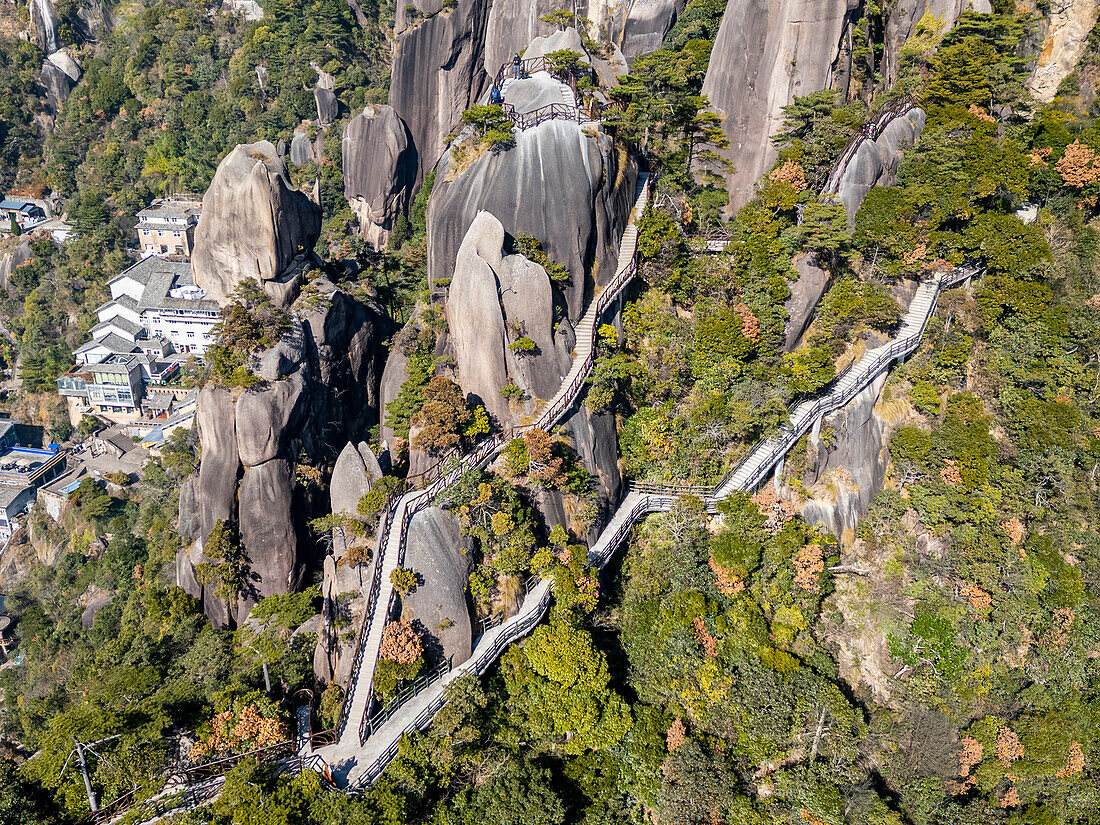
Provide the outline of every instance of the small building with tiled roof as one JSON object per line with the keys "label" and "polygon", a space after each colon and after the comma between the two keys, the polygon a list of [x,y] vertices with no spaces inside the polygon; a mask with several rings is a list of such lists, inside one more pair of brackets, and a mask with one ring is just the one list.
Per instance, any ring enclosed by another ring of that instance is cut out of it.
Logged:
{"label": "small building with tiled roof", "polygon": [[136,226],[142,257],[175,255],[190,257],[193,247],[193,233],[202,209],[201,199],[196,196],[178,195],[172,197],[155,200],[151,205],[137,213],[138,222]]}

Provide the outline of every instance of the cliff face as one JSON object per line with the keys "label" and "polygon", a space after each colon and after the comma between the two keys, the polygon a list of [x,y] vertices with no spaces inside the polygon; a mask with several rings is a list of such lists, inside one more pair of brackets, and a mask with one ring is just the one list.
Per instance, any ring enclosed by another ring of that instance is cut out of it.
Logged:
{"label": "cliff face", "polygon": [[[588,0],[567,8],[591,20],[595,31],[604,32],[628,59],[656,50],[685,4],[682,0],[630,0],[620,3],[611,3],[606,0]],[[562,4],[553,0],[494,0],[489,15],[483,68],[493,77],[503,64],[510,61],[515,53],[522,50],[534,37],[548,35],[558,29],[554,24],[540,22],[539,17],[562,8]]]}
{"label": "cliff face", "polygon": [[736,169],[727,177],[732,209],[738,209],[752,198],[754,184],[776,160],[776,150],[769,138],[777,132],[783,123],[782,108],[795,98],[828,87],[833,79],[839,45],[850,13],[859,7],[859,0],[730,0],[723,16],[702,90],[723,120],[723,128],[731,144],[726,154]]}
{"label": "cliff face", "polygon": [[349,121],[343,133],[342,147],[345,194],[359,221],[361,233],[376,249],[385,245],[397,216],[406,212],[417,175],[417,153],[410,140],[408,130],[391,106],[371,106]]}
{"label": "cliff face", "polygon": [[[204,603],[204,609],[213,622],[222,628],[241,622],[258,599],[296,589],[309,558],[305,523],[308,503],[295,479],[296,464],[303,459],[316,468],[331,462],[343,443],[363,433],[377,421],[377,387],[380,376],[380,344],[386,328],[379,312],[360,303],[325,282],[319,282],[325,298],[298,310],[299,327],[260,361],[264,383],[242,391],[208,386],[200,392],[196,414],[203,454],[197,474],[186,482],[180,496],[180,532],[196,544],[181,551],[177,564],[177,583]],[[242,592],[236,602],[228,604],[196,580],[193,567],[203,561],[202,546],[218,519],[236,526],[247,561]]]}
{"label": "cliff face", "polygon": [[417,181],[432,167],[443,152],[445,137],[461,123],[461,113],[474,104],[488,87],[489,79],[483,68],[485,32],[489,11],[489,0],[459,0],[455,8],[445,11],[425,7],[434,16],[407,29],[403,5],[398,3],[397,42],[391,77],[389,104],[407,125],[418,158]]}
{"label": "cliff face", "polygon": [[320,233],[321,211],[307,196],[293,188],[275,148],[270,142],[263,141],[253,144],[239,145],[221,162],[203,199],[203,208],[196,230],[192,265],[195,282],[206,291],[208,297],[223,303],[242,279],[255,277],[277,303],[289,303],[286,296],[295,294],[280,282],[295,256],[312,249]]}
{"label": "cliff face", "polygon": [[884,51],[882,63],[882,71],[887,85],[893,84],[897,77],[898,69],[898,53],[902,46],[915,33],[918,22],[928,13],[944,22],[945,29],[952,27],[964,11],[970,10],[980,13],[992,13],[990,0],[898,0],[889,13],[884,34]]}
{"label": "cliff face", "polygon": [[595,284],[602,284],[613,277],[620,235],[632,204],[637,174],[636,159],[615,149],[610,136],[582,131],[574,122],[550,121],[516,134],[516,147],[501,153],[486,152],[457,176],[452,170],[450,154],[441,162],[428,210],[429,282],[451,277],[460,244],[479,211],[491,211],[511,237],[529,233],[539,240],[548,256],[569,268],[570,280],[563,289],[570,320],[577,321]]}
{"label": "cliff face", "polygon": [[1052,101],[1061,83],[1074,69],[1083,53],[1089,37],[1100,16],[1100,5],[1094,0],[1064,0],[1053,4],[1049,18],[1044,20],[1042,49],[1028,85],[1031,90],[1039,100],[1046,103]]}

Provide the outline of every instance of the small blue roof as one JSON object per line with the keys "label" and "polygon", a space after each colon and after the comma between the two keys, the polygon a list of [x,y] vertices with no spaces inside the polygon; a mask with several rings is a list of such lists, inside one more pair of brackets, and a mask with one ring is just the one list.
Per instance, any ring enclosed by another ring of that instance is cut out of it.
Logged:
{"label": "small blue roof", "polygon": [[146,435],[140,443],[143,445],[152,445],[162,443],[165,441],[163,430],[161,427],[156,427]]}
{"label": "small blue roof", "polygon": [[27,201],[8,199],[4,199],[0,204],[0,209],[14,209],[22,211],[27,210],[36,206],[36,204]]}
{"label": "small blue roof", "polygon": [[67,496],[76,490],[80,485],[82,479],[78,479],[68,483],[59,489],[59,492]]}

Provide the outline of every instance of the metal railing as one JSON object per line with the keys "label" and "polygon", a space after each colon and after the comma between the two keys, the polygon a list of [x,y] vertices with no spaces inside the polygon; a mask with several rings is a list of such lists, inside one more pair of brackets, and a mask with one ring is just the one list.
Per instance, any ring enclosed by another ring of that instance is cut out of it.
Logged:
{"label": "metal railing", "polygon": [[[483,647],[480,643],[471,658],[458,669],[461,673],[473,673],[480,676],[495,661],[506,647],[528,633],[542,618],[550,604],[551,591],[548,586],[540,599],[526,615],[522,612],[499,628],[499,633]],[[379,775],[396,754],[399,747],[401,736],[415,732],[423,728],[446,703],[446,692],[441,690],[440,695],[422,709],[413,720],[398,733],[384,750],[364,771],[348,790],[353,792],[370,785]]]}
{"label": "metal railing", "polygon": [[[494,80],[490,99],[498,99],[502,101],[500,105],[505,115],[514,126],[522,131],[550,120],[560,119],[578,122],[583,122],[583,113],[579,104],[576,77],[566,67],[555,67],[545,56],[523,59],[517,65],[513,62],[503,63]],[[552,78],[569,86],[574,98],[574,106],[563,103],[552,103],[527,112],[517,112],[514,106],[503,101],[503,85],[507,79],[524,79],[534,73],[545,70]]]}
{"label": "metal railing", "polygon": [[452,669],[450,657],[440,663],[428,673],[418,677],[410,684],[400,688],[390,700],[376,713],[368,717],[365,726],[368,733],[375,731],[391,718],[408,701],[421,693],[443,678]]}

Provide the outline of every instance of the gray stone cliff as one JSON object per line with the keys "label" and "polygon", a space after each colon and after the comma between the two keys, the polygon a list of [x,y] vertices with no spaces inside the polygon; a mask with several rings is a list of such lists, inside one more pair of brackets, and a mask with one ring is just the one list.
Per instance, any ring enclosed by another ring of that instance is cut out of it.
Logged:
{"label": "gray stone cliff", "polygon": [[417,173],[417,154],[406,127],[391,106],[370,106],[349,121],[345,127],[342,142],[343,167],[346,198],[358,218],[362,236],[377,249],[385,245],[397,216],[407,211]]}

